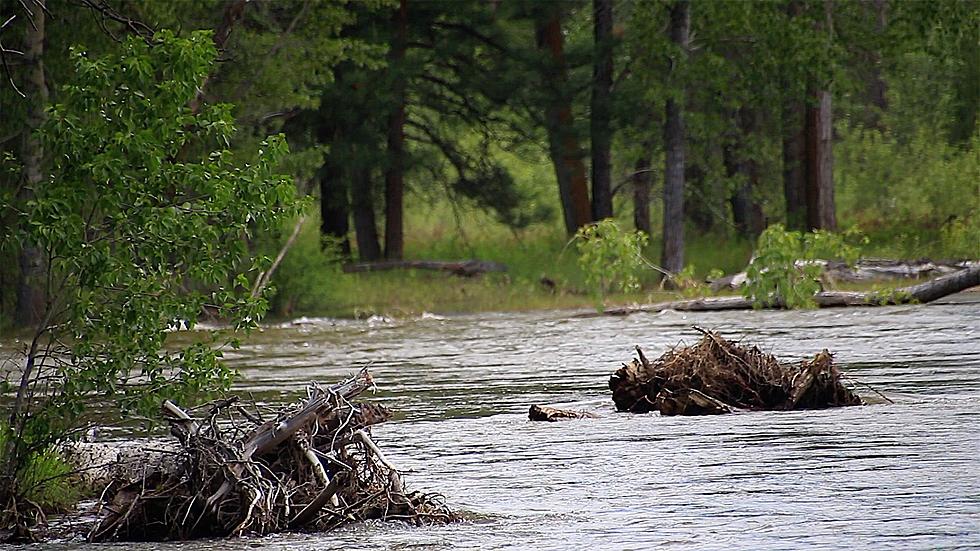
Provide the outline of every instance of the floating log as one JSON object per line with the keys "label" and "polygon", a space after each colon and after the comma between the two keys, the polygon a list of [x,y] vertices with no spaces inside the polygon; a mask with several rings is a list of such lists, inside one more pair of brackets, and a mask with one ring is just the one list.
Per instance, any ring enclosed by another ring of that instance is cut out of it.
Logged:
{"label": "floating log", "polygon": [[462,277],[472,277],[491,272],[507,272],[507,266],[498,262],[476,260],[456,261],[439,261],[405,260],[397,261],[384,261],[353,263],[345,264],[342,268],[345,273],[352,273],[369,272],[402,269],[419,269],[449,272]]}
{"label": "floating log", "polygon": [[164,413],[179,444],[173,468],[151,470],[135,481],[111,484],[103,493],[101,510],[89,541],[157,541],[272,533],[285,530],[330,530],[347,523],[372,519],[399,520],[415,524],[445,523],[459,519],[436,495],[406,491],[400,475],[370,437],[370,426],[389,420],[392,413],[384,406],[351,402],[357,395],[374,384],[365,370],[350,379],[327,388],[310,385],[307,398],[267,421],[247,411],[234,398],[214,403],[205,417],[196,419],[170,401],[163,404]]}
{"label": "floating log", "polygon": [[[926,282],[887,291],[869,292],[823,291],[813,296],[817,306],[823,308],[853,306],[874,306],[925,303],[980,285],[980,264]],[[607,309],[602,314],[621,316],[641,312],[654,313],[668,310],[693,311],[748,310],[756,307],[752,300],[742,297],[711,297],[668,302],[646,305]],[[763,304],[763,308],[784,308],[783,304],[778,302],[773,304]],[[584,313],[577,317],[589,317],[596,314]]]}
{"label": "floating log", "polygon": [[530,421],[543,421],[554,422],[567,419],[574,419],[597,418],[595,414],[583,411],[567,410],[545,406],[535,405],[530,406],[528,416]]}
{"label": "floating log", "polygon": [[777,359],[753,346],[744,346],[730,342],[713,333],[696,328],[704,335],[695,346],[673,348],[651,363],[640,348],[636,348],[638,357],[615,372],[610,378],[609,385],[617,410],[638,413],[658,411],[663,415],[702,415],[731,413],[739,411],[813,409],[863,404],[862,400],[841,382],[841,374],[833,364],[832,354],[825,350],[817,354],[813,359],[794,366],[779,363]]}

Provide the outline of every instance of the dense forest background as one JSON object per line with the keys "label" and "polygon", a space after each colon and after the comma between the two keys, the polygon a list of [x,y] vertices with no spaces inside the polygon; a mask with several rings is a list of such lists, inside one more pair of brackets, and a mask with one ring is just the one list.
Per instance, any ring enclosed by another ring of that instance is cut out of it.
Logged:
{"label": "dense forest background", "polygon": [[[246,246],[255,254],[274,258],[289,247],[272,279],[277,313],[372,313],[395,309],[530,307],[548,303],[556,292],[574,295],[583,278],[565,244],[578,228],[607,217],[651,235],[647,255],[668,272],[740,271],[751,256],[754,240],[769,224],[782,223],[791,229],[840,231],[864,240],[864,254],[897,258],[980,258],[980,97],[980,13],[970,1],[796,0],[766,2],[685,0],[361,0],[275,0],[0,0],[3,83],[0,87],[0,156],[5,230],[30,202],[51,161],[35,133],[78,78],[71,52],[92,59],[121,50],[127,37],[137,36],[153,49],[165,30],[179,37],[208,30],[218,57],[187,110],[224,104],[239,131],[223,145],[248,164],[266,136],[284,133],[290,150],[277,169],[292,176],[298,195],[310,197],[308,208],[277,232],[252,234]],[[491,259],[508,264],[509,273],[475,282],[451,282],[443,274],[343,274],[342,262],[409,259]],[[27,324],[39,309],[31,277],[43,261],[31,247],[8,239],[0,272],[3,324]]]}

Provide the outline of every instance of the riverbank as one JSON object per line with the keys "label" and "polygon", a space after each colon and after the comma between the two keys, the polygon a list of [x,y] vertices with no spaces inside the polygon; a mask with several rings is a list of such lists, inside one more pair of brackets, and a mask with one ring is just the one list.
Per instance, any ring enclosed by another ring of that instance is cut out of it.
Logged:
{"label": "riverbank", "polygon": [[[309,221],[271,280],[276,290],[272,300],[271,316],[277,320],[306,316],[364,319],[372,316],[411,317],[427,312],[442,314],[596,308],[597,303],[577,262],[577,249],[556,228],[536,227],[516,234],[488,224],[479,226],[483,230],[464,232],[431,222],[416,232],[420,235],[406,244],[406,259],[458,261],[472,259],[502,263],[508,271],[463,278],[446,272],[412,269],[365,273],[344,273],[341,268],[343,260],[321,247],[314,220]],[[753,243],[721,235],[694,235],[688,241],[689,277],[685,290],[664,290],[660,284],[660,272],[646,266],[640,274],[641,289],[630,293],[613,293],[604,298],[605,307],[612,308],[700,297],[738,295],[738,290],[712,291],[705,282],[709,275],[732,274],[743,271],[752,255]],[[834,284],[835,289],[846,291],[885,291],[922,281],[918,279],[896,279],[884,281]],[[866,256],[902,257],[896,246],[883,238],[861,246]],[[659,255],[660,243],[654,239],[644,251],[645,258],[655,260]],[[941,243],[934,247],[935,258],[944,258]]]}

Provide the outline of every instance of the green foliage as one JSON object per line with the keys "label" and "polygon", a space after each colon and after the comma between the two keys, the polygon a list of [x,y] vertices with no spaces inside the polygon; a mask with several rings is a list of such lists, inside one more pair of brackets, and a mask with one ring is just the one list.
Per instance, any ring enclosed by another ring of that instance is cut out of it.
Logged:
{"label": "green foliage", "polygon": [[970,148],[951,145],[942,137],[940,128],[921,128],[909,135],[899,137],[860,127],[848,128],[842,125],[839,129],[843,139],[835,149],[836,159],[835,176],[839,184],[839,203],[844,224],[858,227],[877,241],[892,241],[898,248],[885,253],[894,256],[918,258],[926,256],[980,258],[980,196],[977,189],[977,176],[980,172],[980,158],[976,153],[980,140],[975,137]]}
{"label": "green foliage", "polygon": [[747,282],[743,289],[743,295],[752,300],[756,307],[781,303],[788,308],[812,308],[816,306],[813,297],[821,288],[820,277],[824,268],[822,264],[814,261],[837,259],[852,263],[858,259],[858,249],[846,242],[843,236],[823,231],[808,233],[788,231],[779,223],[768,228],[760,235],[755,255],[747,269]]}
{"label": "green foliage", "polygon": [[[22,489],[23,497],[40,506],[43,510],[62,512],[71,509],[83,495],[85,489],[73,479],[75,469],[62,456],[54,447],[33,452],[29,455],[15,474],[18,487]],[[10,435],[10,427],[3,423],[0,427],[0,449],[6,448]]]}
{"label": "green foliage", "polygon": [[642,251],[648,240],[647,235],[639,231],[623,231],[613,219],[605,219],[599,222],[580,228],[576,235],[580,269],[585,273],[586,283],[590,287],[598,310],[603,308],[606,294],[615,289],[628,292],[639,289],[639,275],[644,265]]}
{"label": "green foliage", "polygon": [[187,106],[213,65],[216,53],[208,32],[181,38],[161,31],[150,44],[135,38],[126,39],[119,53],[91,59],[81,47],[73,50],[77,74],[63,90],[40,134],[51,161],[47,178],[33,190],[33,199],[17,208],[15,232],[7,237],[42,252],[47,307],[26,361],[20,395],[30,406],[30,415],[14,410],[15,449],[4,456],[8,466],[48,449],[84,422],[87,403],[101,399],[128,411],[153,412],[164,398],[181,400],[194,393],[227,387],[233,374],[220,361],[220,345],[234,343],[215,334],[179,351],[166,348],[168,331],[193,328],[204,311],[228,320],[236,330],[253,328],[267,307],[265,298],[249,296],[249,274],[262,266],[250,262],[246,240],[254,234],[274,230],[294,209],[294,184],[274,171],[287,149],[281,136],[268,139],[250,163],[238,164],[226,148],[235,130],[228,105],[205,106],[196,114]]}

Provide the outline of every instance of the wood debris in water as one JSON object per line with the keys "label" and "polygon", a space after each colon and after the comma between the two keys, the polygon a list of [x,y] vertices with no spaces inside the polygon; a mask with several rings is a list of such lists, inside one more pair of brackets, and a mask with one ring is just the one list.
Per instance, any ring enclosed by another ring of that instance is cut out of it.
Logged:
{"label": "wood debris in water", "polygon": [[812,359],[796,365],[781,364],[773,355],[761,351],[756,347],[732,343],[714,333],[695,328],[703,334],[701,341],[692,346],[671,349],[652,362],[647,359],[640,348],[636,348],[638,357],[615,372],[608,381],[617,410],[638,413],[658,411],[663,415],[700,415],[729,413],[739,410],[779,410],[814,409],[862,404],[861,399],[841,383],[842,374],[833,364],[832,354],[825,349]]}
{"label": "wood debris in water", "polygon": [[164,412],[181,447],[176,469],[171,472],[154,471],[139,482],[107,488],[98,522],[89,536],[90,541],[156,541],[271,533],[288,530],[326,531],[351,522],[373,519],[398,520],[417,525],[447,523],[460,518],[444,504],[441,496],[407,491],[398,473],[371,438],[370,426],[390,419],[392,413],[383,406],[350,402],[353,398],[374,384],[369,373],[363,370],[350,379],[326,388],[311,384],[306,398],[267,422],[245,408],[233,398],[214,403],[207,414],[197,420],[172,403],[164,403]]}
{"label": "wood debris in water", "polygon": [[560,409],[547,406],[535,405],[530,405],[528,417],[530,421],[544,421],[553,422],[566,419],[580,419],[597,418],[595,414],[584,411]]}

